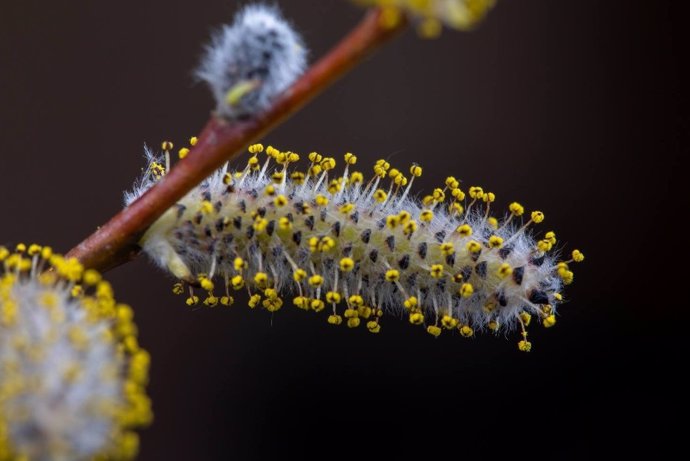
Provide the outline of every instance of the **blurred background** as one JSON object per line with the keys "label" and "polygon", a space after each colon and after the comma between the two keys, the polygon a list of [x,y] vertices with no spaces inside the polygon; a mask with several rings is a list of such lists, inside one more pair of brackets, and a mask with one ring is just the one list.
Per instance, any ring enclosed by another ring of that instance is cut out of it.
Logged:
{"label": "blurred background", "polygon": [[[687,210],[680,159],[687,151],[688,118],[682,95],[687,83],[680,35],[688,17],[679,2],[618,0],[596,1],[503,0],[474,33],[445,31],[438,40],[424,41],[411,32],[392,43],[263,140],[303,154],[314,150],[340,158],[346,150],[356,153],[365,172],[381,156],[406,169],[413,160],[425,167],[417,192],[429,191],[449,174],[497,193],[499,207],[516,200],[547,215],[541,231],[554,229],[565,249],[580,248],[585,254],[554,329],[531,328],[532,353],[517,351],[518,335],[465,339],[448,333],[437,339],[399,319],[386,318],[380,335],[328,325],[325,317],[286,306],[275,315],[250,311],[241,297],[232,308],[190,309],[171,292],[172,280],[142,258],[109,274],[120,300],[134,305],[142,343],[153,355],[150,390],[157,419],[143,434],[140,459],[263,459],[471,455],[482,459],[503,456],[555,459],[588,459],[606,453],[656,453],[670,446],[672,427],[662,416],[681,405],[680,348],[687,287],[680,263],[686,244],[678,225]],[[0,3],[0,198],[0,243],[41,242],[65,252],[121,208],[121,194],[141,171],[144,142],[156,147],[167,138],[179,146],[203,127],[213,103],[208,91],[190,77],[212,28],[230,20],[239,3],[231,1],[122,0],[118,2],[7,0]],[[363,12],[343,0],[279,1],[309,44],[314,61],[359,20]]]}

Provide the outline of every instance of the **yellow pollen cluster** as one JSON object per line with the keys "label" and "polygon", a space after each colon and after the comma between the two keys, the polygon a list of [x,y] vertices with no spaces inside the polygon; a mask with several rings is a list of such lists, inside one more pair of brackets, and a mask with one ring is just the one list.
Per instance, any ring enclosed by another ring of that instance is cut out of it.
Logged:
{"label": "yellow pollen cluster", "polygon": [[354,2],[363,6],[378,6],[382,8],[381,22],[386,27],[395,27],[401,20],[403,14],[408,14],[416,21],[418,33],[425,38],[433,38],[439,35],[443,25],[456,29],[463,30],[470,29],[480,22],[489,10],[493,7],[495,0],[354,0]]}
{"label": "yellow pollen cluster", "polygon": [[150,402],[144,391],[148,381],[149,354],[139,346],[131,307],[115,302],[111,285],[95,270],[87,270],[77,261],[54,254],[50,247],[20,244],[12,251],[0,245],[0,385],[0,459],[132,459],[138,451],[138,436],[132,429],[149,424],[152,418]]}

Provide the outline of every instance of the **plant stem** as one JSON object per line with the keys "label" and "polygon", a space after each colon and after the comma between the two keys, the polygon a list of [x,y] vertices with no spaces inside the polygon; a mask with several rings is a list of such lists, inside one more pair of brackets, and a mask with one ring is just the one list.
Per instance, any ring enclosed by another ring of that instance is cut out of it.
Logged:
{"label": "plant stem", "polygon": [[265,112],[250,120],[230,122],[215,116],[211,117],[201,134],[198,142],[185,159],[179,162],[155,185],[129,206],[118,213],[95,232],[68,252],[67,257],[77,257],[85,266],[103,271],[116,267],[136,257],[140,250],[137,243],[148,227],[152,224],[169,208],[219,167],[242,152],[248,144],[259,139],[299,109],[329,85],[360,63],[373,51],[403,30],[406,25],[404,21],[393,27],[382,26],[380,9],[371,9],[361,22],[326,55],[317,62]]}

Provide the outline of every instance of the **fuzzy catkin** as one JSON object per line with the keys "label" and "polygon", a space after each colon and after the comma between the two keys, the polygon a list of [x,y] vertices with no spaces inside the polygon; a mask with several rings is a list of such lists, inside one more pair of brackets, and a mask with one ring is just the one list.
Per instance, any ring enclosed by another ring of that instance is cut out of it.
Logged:
{"label": "fuzzy catkin", "polygon": [[[63,460],[112,459],[131,459],[137,454],[139,437],[131,429],[148,424],[151,419],[150,403],[144,391],[147,381],[149,355],[138,346],[131,307],[115,302],[110,285],[93,270],[85,271],[76,260],[68,260],[56,255],[47,247],[19,244],[15,254],[0,246],[0,459]],[[52,272],[41,273],[50,268]]]}
{"label": "fuzzy catkin", "polygon": [[[562,301],[561,286],[573,280],[567,261],[558,262],[553,231],[537,242],[527,227],[544,219],[540,211],[529,213],[529,220],[523,221],[524,208],[515,202],[510,205],[508,216],[500,222],[489,213],[494,194],[474,186],[463,192],[453,176],[421,201],[409,194],[412,180],[421,174],[421,167],[412,165],[409,178],[383,160],[376,162],[374,179],[366,183],[362,173],[350,171],[357,157],[346,153],[346,171],[335,174],[335,160],[312,152],[307,172],[287,168],[300,156],[268,147],[265,163],[258,160],[263,145],[253,145],[249,149],[253,154],[245,170],[230,172],[222,168],[183,198],[149,229],[139,244],[153,260],[180,280],[174,290],[181,294],[183,282],[209,293],[203,302],[209,306],[232,303],[232,290],[248,290],[250,307],[261,307],[272,312],[282,308],[286,296],[300,309],[318,311],[329,308],[329,323],[355,327],[364,322],[370,331],[378,332],[383,311],[406,316],[412,324],[424,324],[431,335],[438,336],[443,329],[457,329],[464,337],[486,328],[496,332],[520,328],[524,337],[519,347],[526,351],[532,346],[526,339],[526,328],[534,315],[548,328],[555,323],[556,306]],[[126,199],[132,201],[158,180],[161,164],[149,153],[149,168]],[[192,306],[202,301],[192,291],[186,302]],[[573,260],[584,259],[577,250]],[[272,170],[271,160],[280,164]]]}
{"label": "fuzzy catkin", "polygon": [[207,83],[216,101],[216,110],[218,114],[229,119],[241,119],[250,117],[268,108],[275,97],[289,87],[304,70],[306,66],[306,49],[302,39],[294,29],[281,15],[278,8],[260,4],[247,5],[237,14],[233,23],[222,27],[213,37],[206,49],[196,74],[199,79]]}

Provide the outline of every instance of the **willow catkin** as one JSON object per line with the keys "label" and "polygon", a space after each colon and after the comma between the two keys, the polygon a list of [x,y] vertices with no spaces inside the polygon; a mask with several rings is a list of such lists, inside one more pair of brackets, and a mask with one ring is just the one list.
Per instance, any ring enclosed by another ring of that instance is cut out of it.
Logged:
{"label": "willow catkin", "polygon": [[[292,169],[300,155],[267,147],[265,160],[260,160],[264,147],[258,143],[249,148],[251,156],[245,169],[238,171],[220,169],[171,208],[147,232],[139,243],[153,260],[180,280],[174,290],[181,294],[186,283],[190,288],[187,304],[230,305],[233,291],[247,290],[250,308],[261,307],[271,312],[279,310],[287,300],[299,308],[318,312],[328,308],[328,323],[357,327],[363,322],[371,332],[378,332],[384,311],[406,316],[413,325],[425,325],[428,332],[437,337],[443,329],[458,330],[462,336],[472,336],[476,330],[487,328],[494,331],[520,329],[523,337],[518,346],[523,350],[530,350],[526,329],[534,315],[547,327],[554,325],[562,286],[573,281],[568,261],[560,261],[553,250],[557,238],[552,231],[537,240],[529,228],[545,220],[542,211],[526,212],[518,202],[511,203],[507,215],[499,220],[491,215],[495,194],[475,186],[463,191],[454,177],[447,177],[444,184],[419,201],[410,193],[413,180],[423,172],[420,166],[412,165],[409,178],[383,160],[376,162],[373,177],[366,182],[363,173],[351,170],[357,160],[353,154],[346,154],[344,172],[335,173],[335,160],[312,152],[306,172]],[[126,198],[129,203],[166,174],[160,159],[148,153],[149,165],[136,187]],[[195,286],[207,294],[202,301],[194,291]],[[575,249],[572,260],[583,260],[582,254]]]}

